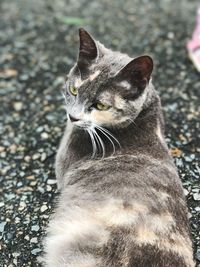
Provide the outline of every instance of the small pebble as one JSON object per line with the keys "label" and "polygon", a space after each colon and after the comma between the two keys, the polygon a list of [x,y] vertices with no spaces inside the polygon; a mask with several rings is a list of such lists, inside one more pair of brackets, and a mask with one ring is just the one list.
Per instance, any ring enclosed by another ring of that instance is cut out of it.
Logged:
{"label": "small pebble", "polygon": [[30,180],[34,180],[35,178],[35,176],[33,175],[29,175],[31,176],[27,176],[26,179]]}
{"label": "small pebble", "polygon": [[36,255],[40,252],[42,251],[40,250],[42,249],[36,248],[32,250],[31,249],[31,254]]}
{"label": "small pebble", "polygon": [[30,184],[31,186],[35,186],[37,183],[37,181],[31,181]]}
{"label": "small pebble", "polygon": [[187,196],[189,193],[187,189],[182,190],[184,191],[184,195]]}
{"label": "small pebble", "polygon": [[4,151],[5,149],[5,147],[1,146],[0,147],[0,153]]}
{"label": "small pebble", "polygon": [[20,80],[23,81],[27,81],[29,78],[30,77],[26,74],[22,74],[21,76],[20,74]]}
{"label": "small pebble", "polygon": [[20,211],[24,210],[26,207],[26,203],[22,202],[20,202],[20,207],[17,209]]}
{"label": "small pebble", "polygon": [[15,102],[14,101],[13,106],[16,111],[21,111],[23,107],[23,103],[21,102]]}
{"label": "small pebble", "polygon": [[43,205],[40,209],[41,212],[43,212],[47,210],[48,209],[47,205]]}
{"label": "small pebble", "polygon": [[194,193],[193,196],[194,200],[199,201],[200,199],[200,194],[198,193]]}
{"label": "small pebble", "polygon": [[40,154],[38,153],[37,153],[33,155],[32,158],[34,160],[36,160],[40,158]]}
{"label": "small pebble", "polygon": [[1,222],[0,225],[0,232],[3,232],[6,224],[6,222]]}
{"label": "small pebble", "polygon": [[32,238],[30,240],[31,243],[38,243],[38,238],[36,237]]}
{"label": "small pebble", "polygon": [[44,187],[38,186],[38,191],[42,193],[43,195],[45,192],[45,191]]}
{"label": "small pebble", "polygon": [[19,217],[15,217],[15,223],[19,223],[21,221]]}
{"label": "small pebble", "polygon": [[15,258],[19,256],[21,254],[19,253],[15,252],[11,254],[15,257]]}
{"label": "small pebble", "polygon": [[48,139],[49,136],[48,133],[44,132],[42,133],[41,134],[41,138],[44,140]]}
{"label": "small pebble", "polygon": [[47,182],[47,184],[52,185],[57,183],[57,180],[55,179],[48,179]]}
{"label": "small pebble", "polygon": [[175,157],[180,157],[182,153],[182,151],[180,149],[176,148],[171,148],[171,150],[170,151],[172,156]]}
{"label": "small pebble", "polygon": [[4,151],[0,153],[1,158],[6,158],[6,152]]}
{"label": "small pebble", "polygon": [[25,156],[24,159],[26,162],[30,162],[31,158],[30,156]]}
{"label": "small pebble", "polygon": [[24,177],[25,176],[25,172],[23,171],[22,171],[19,173],[20,177]]}
{"label": "small pebble", "polygon": [[2,73],[3,75],[1,76],[8,77],[16,77],[18,75],[18,71],[15,69],[5,69],[4,72],[0,73],[0,77]]}
{"label": "small pebble", "polygon": [[52,191],[52,187],[49,185],[47,185],[46,189],[48,192]]}
{"label": "small pebble", "polygon": [[31,228],[32,231],[37,231],[35,232],[39,231],[40,228],[39,225],[33,225]]}
{"label": "small pebble", "polygon": [[30,240],[30,237],[27,235],[23,238],[28,241]]}
{"label": "small pebble", "polygon": [[47,159],[47,155],[44,151],[41,155],[41,160],[42,162],[45,161],[46,157]]}
{"label": "small pebble", "polygon": [[44,126],[40,126],[36,129],[36,133],[37,132],[39,133],[42,132],[44,128],[42,127]]}
{"label": "small pebble", "polygon": [[197,250],[196,255],[195,255],[197,260],[200,261],[200,250]]}
{"label": "small pebble", "polygon": [[9,148],[9,149],[11,153],[15,153],[17,149],[17,145],[16,144],[12,144]]}

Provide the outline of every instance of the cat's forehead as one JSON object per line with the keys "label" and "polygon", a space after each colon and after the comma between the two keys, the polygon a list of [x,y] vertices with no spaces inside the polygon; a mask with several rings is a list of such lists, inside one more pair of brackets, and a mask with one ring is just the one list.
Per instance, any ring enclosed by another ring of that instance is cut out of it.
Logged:
{"label": "cat's forehead", "polygon": [[98,68],[92,67],[94,68],[90,68],[87,74],[88,75],[81,75],[81,74],[73,76],[73,85],[78,89],[80,93],[85,92],[92,94],[90,95],[96,94],[96,93],[101,91],[108,86],[110,82],[110,78],[112,77],[112,73],[106,67],[101,69],[101,68],[96,67]]}
{"label": "cat's forehead", "polygon": [[88,81],[92,82],[97,80],[102,82],[110,78],[111,77],[115,76],[116,73],[131,60],[131,58],[125,54],[107,49],[104,48],[104,55],[96,60],[96,62],[94,62],[83,71],[86,73],[81,73],[81,70],[79,71],[76,70],[77,66],[73,67],[69,74],[70,76],[72,75],[77,84],[77,86],[79,86]]}
{"label": "cat's forehead", "polygon": [[90,83],[91,83],[99,76],[100,76],[101,73],[100,70],[95,70],[95,71],[90,73],[87,78],[84,78],[80,76],[82,75],[75,76],[74,79],[74,86],[78,89],[82,86],[86,85],[84,86],[86,86]]}
{"label": "cat's forehead", "polygon": [[[79,92],[79,97],[84,100],[88,99],[91,101],[96,98],[102,99],[102,97],[111,100],[112,96],[115,92],[116,86],[118,82],[115,78],[120,70],[130,61],[130,57],[126,55],[106,49],[104,52],[103,56],[100,57],[94,62],[85,68],[79,69],[78,64],[73,67],[69,74],[72,85],[76,87]],[[127,87],[127,84],[119,84],[120,87]],[[131,86],[128,84],[129,88]]]}

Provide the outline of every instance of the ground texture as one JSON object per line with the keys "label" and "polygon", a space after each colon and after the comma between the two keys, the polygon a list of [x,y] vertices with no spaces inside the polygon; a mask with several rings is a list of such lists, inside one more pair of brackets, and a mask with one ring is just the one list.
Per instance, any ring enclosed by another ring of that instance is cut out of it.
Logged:
{"label": "ground texture", "polygon": [[155,62],[154,83],[162,99],[166,123],[166,137],[184,186],[189,208],[191,213],[191,230],[193,237],[195,258],[200,261],[200,168],[199,164],[200,154],[200,74],[196,72],[187,56],[185,45],[195,24],[195,14],[198,1],[176,0],[149,1],[145,0],[115,1],[105,0],[99,1],[79,0],[75,1],[53,0],[45,1],[1,0],[0,5],[0,37],[1,41],[0,72],[1,121],[0,128],[1,137],[0,150],[0,167],[1,171],[0,188],[0,266],[40,266],[36,259],[41,255],[42,249],[41,242],[57,195],[54,168],[54,159],[57,147],[65,126],[66,118],[60,91],[65,75],[75,60],[78,46],[77,28],[82,25],[107,46],[134,55],[147,53],[153,57]]}

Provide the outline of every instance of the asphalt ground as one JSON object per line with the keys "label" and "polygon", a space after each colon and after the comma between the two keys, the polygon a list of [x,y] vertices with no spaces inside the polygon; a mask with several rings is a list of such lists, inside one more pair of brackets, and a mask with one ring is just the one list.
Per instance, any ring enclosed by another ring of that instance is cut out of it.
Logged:
{"label": "asphalt ground", "polygon": [[195,69],[188,58],[185,46],[187,41],[191,36],[195,23],[196,8],[200,2],[183,0],[179,1],[168,0],[154,1],[142,0],[111,1],[107,0],[97,1],[80,0],[74,1],[66,1],[62,0],[52,1],[0,0],[0,41],[1,45],[0,64],[0,131],[1,135],[0,146],[0,266],[4,267],[19,266],[41,266],[37,259],[42,253],[42,240],[57,197],[54,164],[55,154],[66,123],[66,116],[60,88],[68,71],[76,58],[78,47],[78,27],[84,27],[109,48],[125,52],[133,56],[148,54],[153,57],[155,65],[153,80],[156,88],[161,96],[166,123],[166,138],[180,175],[184,187],[189,209],[191,214],[190,219],[191,231],[194,244],[194,255],[200,263],[200,138],[199,130],[200,126],[200,75]]}

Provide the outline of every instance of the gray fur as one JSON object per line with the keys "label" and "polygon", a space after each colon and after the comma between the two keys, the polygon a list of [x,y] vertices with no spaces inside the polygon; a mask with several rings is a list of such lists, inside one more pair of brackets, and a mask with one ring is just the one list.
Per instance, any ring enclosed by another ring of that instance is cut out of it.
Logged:
{"label": "gray fur", "polygon": [[[135,72],[129,76],[126,67],[133,59],[123,54],[109,50],[91,37],[82,29],[80,33],[80,51],[77,63],[71,71],[63,92],[65,98],[68,115],[80,120],[74,122],[68,119],[67,126],[56,157],[56,175],[61,195],[55,212],[51,219],[45,244],[45,266],[52,267],[152,267],[194,267],[191,242],[188,229],[187,212],[183,191],[177,172],[164,140],[163,129],[163,118],[159,98],[150,80],[151,64],[150,59],[144,58],[134,61],[133,66]],[[102,118],[93,105],[97,100],[110,105],[108,120]],[[75,82],[79,84],[77,97],[70,94],[69,89]],[[91,112],[96,112],[99,123],[96,127]],[[123,76],[128,78],[123,83]],[[108,121],[112,115],[113,121]]]}

